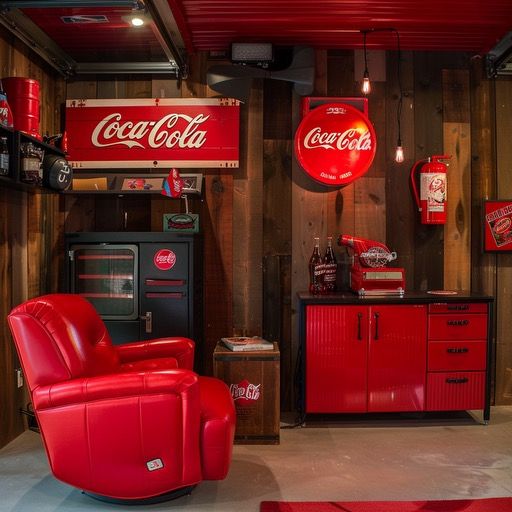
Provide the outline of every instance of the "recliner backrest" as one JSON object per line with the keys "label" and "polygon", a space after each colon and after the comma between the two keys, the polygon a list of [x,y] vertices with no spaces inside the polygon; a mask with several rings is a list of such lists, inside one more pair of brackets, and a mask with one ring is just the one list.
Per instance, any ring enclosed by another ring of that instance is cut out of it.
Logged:
{"label": "recliner backrest", "polygon": [[31,391],[41,385],[46,385],[74,378],[116,372],[120,364],[119,357],[103,322],[93,306],[86,300],[78,295],[64,294],[52,294],[30,300],[12,310],[8,318],[28,384]]}

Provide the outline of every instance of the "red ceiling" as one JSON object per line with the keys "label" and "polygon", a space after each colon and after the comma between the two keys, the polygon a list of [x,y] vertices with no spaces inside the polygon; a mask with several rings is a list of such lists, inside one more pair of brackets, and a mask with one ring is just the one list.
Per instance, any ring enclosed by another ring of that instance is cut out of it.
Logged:
{"label": "red ceiling", "polygon": [[[27,16],[68,54],[78,62],[94,62],[101,61],[114,62],[147,60],[152,61],[165,59],[165,55],[151,29],[148,25],[135,28],[128,22],[133,10],[129,7],[83,7],[81,8],[31,8],[23,9],[23,13]],[[108,20],[104,23],[64,23],[63,17],[76,16],[93,16],[103,15]]]}
{"label": "red ceiling", "polygon": [[[396,28],[399,32],[402,49],[408,50],[442,50],[487,53],[512,27],[512,0],[365,0],[168,0],[189,52],[205,50],[227,50],[231,42],[269,42],[279,45],[308,45],[317,48],[360,48],[362,44],[361,30],[385,28]],[[367,44],[370,49],[396,49],[396,37],[387,31],[368,34]]]}

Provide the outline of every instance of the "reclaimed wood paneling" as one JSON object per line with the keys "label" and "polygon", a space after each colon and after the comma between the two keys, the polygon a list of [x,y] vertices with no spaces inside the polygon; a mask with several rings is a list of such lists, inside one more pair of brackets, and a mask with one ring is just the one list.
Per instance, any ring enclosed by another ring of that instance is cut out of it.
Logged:
{"label": "reclaimed wood paneling", "polygon": [[220,338],[233,331],[233,262],[232,258],[233,250],[233,179],[231,175],[220,173],[216,175],[208,175],[205,181],[205,199],[201,213],[201,219],[204,236],[204,273],[205,277],[204,286],[205,301],[204,306],[204,317],[205,331],[204,346],[201,352],[203,371],[208,374],[212,374],[213,363],[212,359],[214,349]]}
{"label": "reclaimed wood paneling", "polygon": [[292,139],[291,113],[291,93],[292,85],[290,82],[275,80],[264,80],[263,87],[264,106],[263,125],[263,138],[266,140],[288,140]]}
{"label": "reclaimed wood paneling", "polygon": [[[483,200],[496,197],[496,157],[494,149],[496,119],[494,82],[486,77],[484,59],[475,58],[471,62],[470,76],[471,112],[471,215],[471,289],[495,297],[496,289],[496,265],[497,255],[483,252]],[[491,403],[494,403],[494,395],[496,387],[496,376],[493,370],[492,375],[492,396]],[[492,345],[493,349],[492,360],[494,369],[496,365],[495,339]],[[495,337],[496,329],[496,315],[494,315],[492,328]]]}
{"label": "reclaimed wood paneling", "polygon": [[[406,289],[413,289],[412,283],[414,272],[414,215],[409,183],[409,173],[414,157],[413,151],[414,145],[414,112],[413,108],[414,94],[414,81],[412,52],[401,52],[401,61],[398,62],[398,52],[387,52],[386,91],[386,131],[379,140],[386,144],[386,156],[387,168],[386,172],[385,227],[385,238],[379,239],[386,243],[390,250],[397,252],[398,259],[390,264],[405,268]],[[400,89],[398,77],[398,63],[400,66],[400,81],[402,86],[401,137],[405,159],[402,163],[395,163],[395,151],[398,139],[398,103],[400,95]]]}
{"label": "reclaimed wood paneling", "polygon": [[[443,60],[438,53],[428,52],[414,53],[414,108],[415,112],[414,133],[415,144],[411,156],[414,162],[426,159],[430,156],[443,154],[443,129],[442,70]],[[437,225],[423,225],[420,220],[420,214],[414,201],[413,208],[415,239],[414,244],[415,254],[413,275],[407,276],[412,287],[419,290],[436,289],[443,289],[444,247],[444,227]]]}
{"label": "reclaimed wood paneling", "polygon": [[[26,405],[25,388],[17,388],[14,370],[20,366],[6,322],[6,317],[11,308],[30,297],[54,290],[58,269],[54,259],[53,244],[54,231],[58,229],[56,201],[53,194],[30,193],[6,188],[2,185],[0,192],[0,282],[2,289],[2,299],[0,303],[0,316],[2,320],[0,330],[0,402],[2,406],[2,413],[0,417],[0,448],[24,430],[24,420],[18,409]],[[0,59],[1,77],[13,76],[32,78],[39,81],[40,89],[40,130],[41,134],[56,133],[60,130],[60,106],[58,102],[62,99],[63,81],[26,47],[19,40],[2,32],[0,36]]]}
{"label": "reclaimed wood paneling", "polygon": [[[291,165],[292,144],[290,139],[265,139],[263,149],[264,154],[263,177],[264,182],[263,191],[263,335],[266,339],[278,342],[281,354],[281,410],[292,410],[293,365],[290,334],[291,276]],[[274,119],[274,123],[279,124],[281,118],[280,111],[275,111],[267,105],[265,96],[264,118]]]}
{"label": "reclaimed wood paneling", "polygon": [[470,170],[471,152],[469,74],[469,70],[443,70],[443,117],[444,151],[447,155],[451,155],[447,178],[447,219],[444,231],[444,285],[445,289],[464,290],[469,290],[471,283],[471,248],[470,244],[471,226],[471,174]]}
{"label": "reclaimed wood paneling", "polygon": [[[205,296],[204,319],[205,329],[202,356],[204,371],[210,375],[213,370],[213,352],[217,343],[221,337],[233,332],[233,257],[235,248],[233,236],[234,208],[234,174],[237,170],[207,169],[205,177],[205,190],[202,214],[204,230],[204,292]],[[195,55],[190,64],[190,77],[182,87],[182,96],[187,97],[214,97],[219,95],[206,86],[206,73],[210,64],[205,54]],[[250,142],[240,139],[241,146]]]}
{"label": "reclaimed wood paneling", "polygon": [[[497,262],[496,275],[497,279],[496,296],[496,320],[497,324],[496,337],[496,405],[512,405],[512,338],[510,334],[512,330],[512,295],[510,291],[512,287],[512,254],[508,253],[497,254]],[[510,170],[512,166],[512,145],[509,137],[512,132],[512,81],[508,78],[500,78],[496,83],[496,123],[499,128],[496,134],[496,146],[497,150],[496,159],[498,172],[497,177],[497,199],[512,199],[512,181],[510,177]]]}
{"label": "reclaimed wood paneling", "polygon": [[80,81],[76,81],[72,80],[67,82],[66,93],[66,99],[93,99],[97,98],[98,92],[98,87],[101,91],[100,83],[94,80]]}
{"label": "reclaimed wood paneling", "polygon": [[[21,247],[17,247],[18,242],[23,247],[24,240],[17,237],[26,235],[26,227],[15,221],[16,215],[20,213],[20,207],[24,206],[24,194],[0,188],[0,276],[1,294],[0,307],[1,312],[0,323],[0,402],[1,406],[0,423],[0,446],[3,446],[16,437],[24,430],[24,421],[18,409],[25,404],[24,388],[17,388],[16,370],[21,368],[11,337],[6,318],[11,308],[26,297],[19,294],[25,290],[17,290],[18,281],[26,282],[26,276],[20,279],[17,274],[20,269],[15,258],[19,255],[24,257],[26,251]],[[23,212],[21,212],[19,222],[23,221]]]}
{"label": "reclaimed wood paneling", "polygon": [[482,225],[483,201],[496,197],[496,156],[493,150],[496,133],[496,112],[495,107],[496,103],[494,82],[486,77],[485,72],[484,59],[473,59],[471,69],[471,187],[472,208],[471,251],[472,266],[471,289],[490,295],[495,295],[496,281],[495,268],[497,255],[483,252],[483,232]]}
{"label": "reclaimed wood paneling", "polygon": [[242,109],[241,128],[240,168],[234,172],[233,189],[233,237],[234,241],[233,254],[233,326],[235,334],[246,335],[262,335],[262,286],[263,214],[262,210],[263,202],[263,92],[262,82],[253,85],[249,100]]}
{"label": "reclaimed wood paneling", "polygon": [[[466,54],[430,54],[403,52],[401,61],[404,96],[401,133],[407,160],[402,165],[395,164],[397,85],[395,52],[387,52],[387,82],[376,82],[370,101],[370,118],[376,127],[379,146],[375,161],[367,176],[338,191],[316,184],[300,169],[293,156],[293,135],[301,117],[300,100],[287,82],[255,82],[252,94],[259,106],[244,105],[241,128],[241,168],[237,170],[200,169],[205,175],[204,200],[191,201],[196,212],[200,210],[204,244],[205,342],[197,352],[206,373],[212,373],[212,352],[219,338],[236,329],[261,329],[264,335],[279,337],[281,353],[282,409],[293,407],[293,373],[298,337],[294,292],[308,288],[307,264],[312,251],[314,236],[319,236],[324,248],[326,236],[345,232],[384,241],[400,255],[397,264],[405,266],[408,288],[470,287],[492,294],[493,278],[496,274],[497,320],[497,403],[512,403],[512,347],[508,344],[510,300],[511,265],[508,254],[492,255],[478,254],[479,200],[493,195],[493,158],[497,158],[497,194],[512,197],[507,171],[511,167],[509,143],[512,83],[504,78],[497,81],[496,107],[492,105],[493,82],[480,80],[473,71],[471,77],[472,112],[469,118],[469,60]],[[62,241],[51,232],[64,224],[66,231],[121,228],[161,230],[162,214],[171,211],[183,211],[183,204],[159,196],[120,198],[93,196],[63,196],[61,210],[55,198],[19,193],[15,200],[26,213],[14,219],[12,213],[18,206],[10,206],[8,221],[24,223],[15,230],[24,239],[19,244],[11,232],[7,262],[21,287],[6,292],[21,298],[55,287],[55,275],[42,276],[44,265],[54,261]],[[205,53],[191,56],[189,78],[183,82],[146,76],[105,78],[67,83],[67,98],[125,97],[205,97],[217,95],[206,86],[206,74],[209,64]],[[448,202],[454,201],[445,232],[442,227],[420,226],[409,189],[409,171],[415,160],[450,150],[455,156],[448,170],[449,183]],[[46,103],[41,115],[45,131],[59,132],[59,81],[28,56],[22,45],[0,40],[2,75],[28,76],[31,72],[44,83]],[[360,96],[354,74],[354,52],[339,50],[317,50],[314,96]],[[494,152],[492,127],[494,107],[497,111],[497,156]],[[335,249],[343,268],[348,268],[345,250]],[[27,269],[33,257],[37,259],[35,269]],[[0,366],[8,357],[0,355]],[[20,276],[26,267],[25,280]]]}

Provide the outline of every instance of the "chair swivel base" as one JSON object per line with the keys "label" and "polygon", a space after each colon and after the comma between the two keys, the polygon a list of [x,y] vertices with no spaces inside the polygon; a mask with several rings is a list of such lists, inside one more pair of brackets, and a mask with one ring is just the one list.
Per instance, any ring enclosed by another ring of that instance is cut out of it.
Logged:
{"label": "chair swivel base", "polygon": [[139,499],[122,499],[105,496],[83,491],[82,493],[97,500],[109,503],[124,505],[144,505],[161,503],[179,498],[185,495],[191,494],[196,485],[192,485],[184,487],[159,495],[151,497]]}

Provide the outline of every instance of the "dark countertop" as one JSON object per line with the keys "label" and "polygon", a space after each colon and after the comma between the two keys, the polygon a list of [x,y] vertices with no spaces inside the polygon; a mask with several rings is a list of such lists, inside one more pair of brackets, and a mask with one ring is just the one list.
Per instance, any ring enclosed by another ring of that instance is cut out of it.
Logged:
{"label": "dark countertop", "polygon": [[477,302],[493,302],[495,298],[484,294],[466,291],[458,291],[454,294],[446,295],[432,294],[422,291],[406,291],[403,296],[397,295],[366,296],[361,297],[354,293],[348,291],[322,295],[314,295],[307,292],[298,292],[297,295],[301,305],[312,304],[384,304],[415,304],[422,303],[429,304],[434,303]]}

